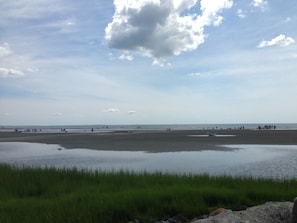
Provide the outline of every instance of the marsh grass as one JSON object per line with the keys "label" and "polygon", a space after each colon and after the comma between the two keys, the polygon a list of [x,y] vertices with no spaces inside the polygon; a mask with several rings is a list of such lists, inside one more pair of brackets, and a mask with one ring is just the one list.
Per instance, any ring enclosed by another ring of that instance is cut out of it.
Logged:
{"label": "marsh grass", "polygon": [[118,172],[101,172],[72,169],[30,168],[25,167],[21,168],[5,165],[0,165],[0,223],[32,223],[36,222],[65,223],[85,222],[92,223],[126,222],[132,219],[138,219],[144,222],[163,219],[178,214],[182,214],[190,219],[205,214],[218,207],[225,207],[230,208],[237,205],[245,205],[249,206],[259,204],[270,200],[279,201],[292,200],[297,194],[297,180],[283,180],[240,178],[225,176],[216,177],[205,175],[176,175],[157,173],[134,173],[122,171]]}

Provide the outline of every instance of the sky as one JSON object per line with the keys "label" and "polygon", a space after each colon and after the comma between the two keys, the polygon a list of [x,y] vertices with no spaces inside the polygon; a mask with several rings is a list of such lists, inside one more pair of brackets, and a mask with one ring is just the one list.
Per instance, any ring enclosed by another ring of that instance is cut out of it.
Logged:
{"label": "sky", "polygon": [[297,4],[296,0],[116,0],[75,0],[0,0],[0,126],[11,125],[58,125],[101,124],[174,124],[251,123],[297,123]]}

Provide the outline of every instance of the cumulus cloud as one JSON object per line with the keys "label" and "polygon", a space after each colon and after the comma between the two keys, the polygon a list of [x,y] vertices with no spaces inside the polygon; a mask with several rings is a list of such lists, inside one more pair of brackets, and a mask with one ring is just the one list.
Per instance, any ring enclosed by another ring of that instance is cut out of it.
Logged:
{"label": "cumulus cloud", "polygon": [[170,0],[145,0],[141,1],[129,0],[114,0],[115,11],[112,22],[108,24],[105,30],[105,40],[108,47],[125,51],[133,51],[149,57],[153,58],[155,64],[162,64],[168,58],[183,52],[195,50],[201,44],[205,41],[204,26],[219,26],[222,22],[223,18],[220,14],[223,9],[230,8],[233,4],[233,0],[201,0],[200,5],[201,15],[192,12],[198,12],[197,4],[197,0],[178,0],[174,1]]}
{"label": "cumulus cloud", "polygon": [[19,77],[24,75],[24,73],[20,70],[12,69],[4,68],[0,67],[0,77]]}
{"label": "cumulus cloud", "polygon": [[265,9],[268,3],[268,1],[266,0],[252,0],[251,4],[255,7],[258,7],[262,9],[263,11]]}
{"label": "cumulus cloud", "polygon": [[269,41],[264,41],[266,40],[261,41],[257,47],[260,48],[262,48],[270,46],[278,45],[283,47],[288,46],[294,43],[295,41],[294,39],[290,37],[286,37],[285,35],[281,34],[280,35],[276,37]]}
{"label": "cumulus cloud", "polygon": [[221,24],[223,19],[224,18],[220,15],[219,15],[222,11],[222,10],[227,8],[231,8],[233,4],[233,1],[229,0],[201,0],[201,2],[200,2],[202,14],[198,19],[201,18],[202,20],[202,26],[208,26],[212,25],[217,26]]}

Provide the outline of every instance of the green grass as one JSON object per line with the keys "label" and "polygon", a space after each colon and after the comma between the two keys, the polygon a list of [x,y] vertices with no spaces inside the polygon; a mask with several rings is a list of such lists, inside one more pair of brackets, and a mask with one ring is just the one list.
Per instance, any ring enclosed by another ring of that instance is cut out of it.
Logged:
{"label": "green grass", "polygon": [[173,175],[157,173],[152,174],[146,173],[139,174],[127,172],[102,172],[80,171],[76,169],[68,169],[58,170],[50,168],[46,169],[30,168],[19,168],[6,165],[0,165],[0,223],[32,223],[36,222],[69,223],[110,223],[125,222],[129,220],[136,219],[146,222],[163,219],[178,214],[182,214],[190,219],[206,213],[218,207],[225,207],[230,208],[239,204],[251,206],[272,200],[279,201],[292,200],[297,194],[297,180],[278,180],[243,178],[234,178],[226,176],[218,177],[213,177],[206,175]]}

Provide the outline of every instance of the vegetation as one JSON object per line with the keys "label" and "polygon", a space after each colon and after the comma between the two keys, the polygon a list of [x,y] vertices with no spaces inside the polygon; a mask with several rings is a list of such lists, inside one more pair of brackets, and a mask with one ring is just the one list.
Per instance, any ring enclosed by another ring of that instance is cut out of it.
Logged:
{"label": "vegetation", "polygon": [[234,178],[228,176],[214,177],[206,175],[174,175],[158,173],[143,173],[139,174],[122,171],[118,172],[105,172],[83,171],[75,169],[65,169],[59,170],[51,168],[46,169],[30,168],[25,167],[21,168],[5,165],[0,165],[0,223],[31,223],[38,222],[49,223],[91,223],[128,222],[128,220],[136,219],[146,222],[163,219],[178,214],[182,214],[190,219],[206,213],[218,207],[232,207],[236,205],[253,205],[272,200],[276,201],[291,200],[297,195],[297,180],[274,180],[268,179]]}

